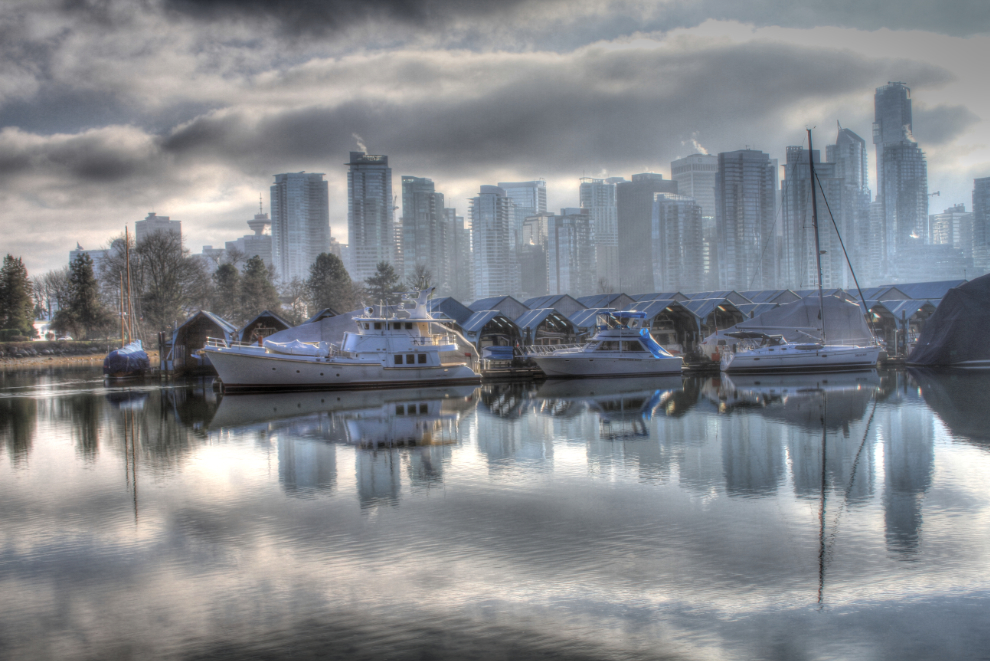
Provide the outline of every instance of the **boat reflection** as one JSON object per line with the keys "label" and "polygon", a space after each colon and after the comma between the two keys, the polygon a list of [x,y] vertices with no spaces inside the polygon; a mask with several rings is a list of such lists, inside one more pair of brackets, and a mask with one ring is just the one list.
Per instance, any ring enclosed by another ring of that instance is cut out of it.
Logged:
{"label": "boat reflection", "polygon": [[987,404],[986,392],[990,392],[990,373],[955,370],[938,371],[923,369],[911,369],[910,373],[921,392],[925,402],[939,417],[953,436],[972,443],[985,449],[990,449],[990,408]]}

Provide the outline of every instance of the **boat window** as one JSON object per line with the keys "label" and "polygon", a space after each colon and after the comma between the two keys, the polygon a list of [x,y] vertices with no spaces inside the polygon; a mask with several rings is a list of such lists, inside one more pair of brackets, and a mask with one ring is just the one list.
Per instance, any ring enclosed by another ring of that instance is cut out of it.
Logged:
{"label": "boat window", "polygon": [[602,351],[620,351],[619,341],[613,340],[603,340],[598,346],[597,350]]}
{"label": "boat window", "polygon": [[382,325],[381,322],[375,322],[374,325],[374,329],[376,330],[380,330],[382,329]]}
{"label": "boat window", "polygon": [[724,340],[718,340],[717,345],[720,346],[724,346],[726,345],[726,341]]}
{"label": "boat window", "polygon": [[418,358],[418,363],[423,364],[427,363],[427,358],[426,354],[417,354]]}
{"label": "boat window", "polygon": [[402,364],[402,355],[398,354],[397,353],[394,357],[394,362],[397,366]]}
{"label": "boat window", "polygon": [[415,362],[415,355],[413,354],[407,354],[406,357],[406,364],[414,364]]}
{"label": "boat window", "polygon": [[622,346],[623,351],[636,351],[641,352],[645,350],[641,343],[637,339],[632,341],[622,341],[623,348]]}
{"label": "boat window", "polygon": [[370,324],[368,323],[364,323],[364,329],[370,329]]}
{"label": "boat window", "polygon": [[401,404],[397,404],[395,407],[395,411],[396,415],[404,415],[405,411],[404,406]]}
{"label": "boat window", "polygon": [[412,330],[413,326],[414,325],[410,322],[406,322],[405,325],[405,329],[410,330]]}
{"label": "boat window", "polygon": [[428,409],[428,404],[424,403],[420,403],[419,406],[419,413],[422,414],[426,414],[429,412]]}

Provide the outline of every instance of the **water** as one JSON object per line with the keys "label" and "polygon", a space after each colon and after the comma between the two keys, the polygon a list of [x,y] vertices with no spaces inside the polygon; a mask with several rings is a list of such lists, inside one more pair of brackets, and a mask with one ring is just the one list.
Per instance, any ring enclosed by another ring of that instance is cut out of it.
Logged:
{"label": "water", "polygon": [[819,376],[606,380],[373,392],[215,396],[208,382],[106,390],[95,371],[5,372],[0,379],[0,658],[433,658],[704,659],[986,658],[990,640],[990,405],[990,377],[893,372]]}

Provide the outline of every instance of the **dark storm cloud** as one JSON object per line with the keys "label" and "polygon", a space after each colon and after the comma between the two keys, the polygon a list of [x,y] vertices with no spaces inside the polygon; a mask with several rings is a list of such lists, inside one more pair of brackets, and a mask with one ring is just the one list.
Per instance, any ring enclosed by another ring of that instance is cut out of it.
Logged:
{"label": "dark storm cloud", "polygon": [[[737,149],[747,144],[770,150],[783,121],[796,105],[817,100],[822,103],[867,90],[894,74],[912,80],[917,88],[946,82],[952,76],[937,67],[912,62],[866,59],[848,52],[805,49],[780,44],[752,43],[693,52],[635,49],[609,51],[591,50],[573,59],[549,61],[524,57],[499,63],[500,75],[444,61],[420,62],[418,66],[438,69],[423,76],[477,77],[482,81],[472,94],[426,95],[400,102],[386,98],[361,98],[330,107],[316,106],[271,113],[255,119],[248,111],[230,110],[201,117],[178,129],[161,142],[164,152],[182,159],[219,159],[268,173],[303,162],[321,162],[335,171],[354,144],[353,133],[371,140],[371,151],[389,154],[395,169],[430,173],[479,173],[506,167],[574,174],[576,167],[627,169],[676,157],[685,139],[698,132],[700,142],[714,150]],[[376,83],[384,88],[396,71],[384,66]]]}
{"label": "dark storm cloud", "polygon": [[912,122],[914,137],[923,145],[941,145],[951,141],[980,120],[978,116],[964,106],[951,106],[941,105],[929,108],[915,106],[912,110]]}

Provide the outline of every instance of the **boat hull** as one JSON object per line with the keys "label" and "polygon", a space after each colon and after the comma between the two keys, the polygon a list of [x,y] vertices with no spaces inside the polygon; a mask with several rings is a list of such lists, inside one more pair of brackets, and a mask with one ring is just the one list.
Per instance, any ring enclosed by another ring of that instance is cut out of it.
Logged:
{"label": "boat hull", "polygon": [[552,355],[532,357],[544,373],[549,377],[585,377],[662,375],[681,374],[683,361],[680,357],[666,358],[615,358],[596,356],[589,357],[581,353],[559,356]]}
{"label": "boat hull", "polygon": [[826,348],[815,351],[778,351],[773,354],[761,351],[733,353],[724,355],[721,362],[721,370],[727,372],[778,372],[843,371],[875,368],[879,358],[879,347],[844,347]]}
{"label": "boat hull", "polygon": [[207,352],[226,392],[352,389],[390,387],[405,387],[429,384],[477,384],[481,377],[465,364],[451,364],[435,366],[402,366],[390,367],[368,361],[330,361],[308,357],[277,354],[245,353],[223,348],[206,348]]}

